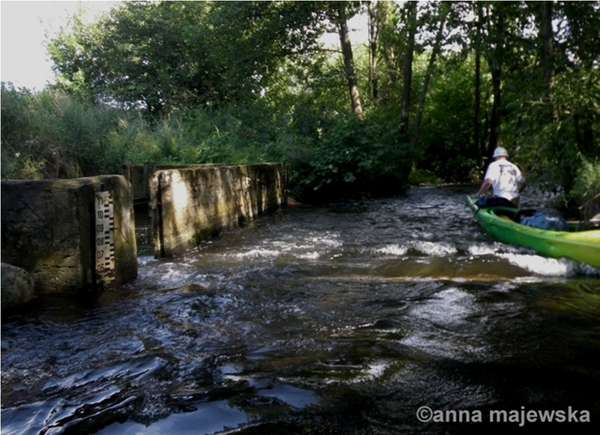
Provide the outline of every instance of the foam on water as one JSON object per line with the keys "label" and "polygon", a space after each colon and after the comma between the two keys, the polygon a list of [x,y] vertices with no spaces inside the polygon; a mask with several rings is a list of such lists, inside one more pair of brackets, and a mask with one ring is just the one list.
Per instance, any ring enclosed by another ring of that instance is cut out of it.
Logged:
{"label": "foam on water", "polygon": [[575,263],[569,261],[543,257],[537,255],[517,254],[498,254],[498,256],[505,259],[510,263],[521,268],[540,275],[549,276],[573,276],[576,272],[576,267]]}
{"label": "foam on water", "polygon": [[490,244],[488,242],[487,244],[483,243],[470,245],[467,249],[470,255],[475,256],[496,255],[502,253],[520,253],[527,252],[527,250],[523,248],[519,248],[495,242]]}
{"label": "foam on water", "polygon": [[314,260],[319,258],[322,254],[342,247],[343,243],[339,239],[338,233],[328,231],[321,233],[316,233],[312,231],[307,235],[302,237],[286,236],[281,239],[269,240],[262,241],[259,247],[246,248],[240,252],[227,253],[222,256],[243,259],[262,258],[273,259],[284,255],[306,260]]}
{"label": "foam on water", "polygon": [[386,361],[376,361],[369,364],[365,372],[366,376],[371,380],[379,378],[384,375],[386,369],[390,366],[390,362]]}
{"label": "foam on water", "polygon": [[374,252],[380,254],[398,256],[403,256],[407,253],[408,249],[406,246],[402,246],[397,244],[391,244],[385,246],[381,248],[375,249]]}
{"label": "foam on water", "polygon": [[435,257],[444,257],[450,255],[456,254],[457,250],[456,247],[449,243],[441,242],[433,242],[421,240],[416,240],[402,245],[398,244],[389,244],[382,247],[371,250],[373,253],[401,257],[406,255],[409,249],[412,249],[424,255]]}
{"label": "foam on water", "polygon": [[325,232],[324,234],[309,237],[307,240],[311,245],[318,246],[322,245],[331,248],[338,248],[342,246],[342,242],[339,239],[339,234],[332,232]]}
{"label": "foam on water", "polygon": [[281,254],[282,251],[260,248],[255,248],[257,249],[252,249],[248,251],[234,254],[235,257],[240,258],[248,258],[271,257],[275,257]]}
{"label": "foam on water", "polygon": [[177,286],[182,285],[196,273],[189,265],[187,265],[180,263],[163,263],[152,267],[142,268],[139,271],[138,277],[139,281],[146,282],[154,285],[158,284],[160,286]]}
{"label": "foam on water", "polygon": [[472,245],[468,247],[468,251],[470,255],[475,256],[494,255],[497,251],[494,247],[486,244],[480,244],[476,245]]}
{"label": "foam on water", "polygon": [[413,248],[422,253],[431,256],[446,256],[456,254],[457,250],[456,247],[448,243],[438,242],[421,241],[417,241],[413,244]]}
{"label": "foam on water", "polygon": [[302,254],[300,254],[296,255],[297,258],[311,260],[317,259],[321,256],[320,255],[318,252],[314,251],[310,252],[309,252]]}
{"label": "foam on water", "polygon": [[514,265],[539,275],[559,277],[572,277],[578,275],[582,275],[596,277],[600,276],[600,270],[594,268],[590,266],[565,259],[561,259],[549,258],[536,255],[518,254],[498,254],[498,256],[505,259]]}

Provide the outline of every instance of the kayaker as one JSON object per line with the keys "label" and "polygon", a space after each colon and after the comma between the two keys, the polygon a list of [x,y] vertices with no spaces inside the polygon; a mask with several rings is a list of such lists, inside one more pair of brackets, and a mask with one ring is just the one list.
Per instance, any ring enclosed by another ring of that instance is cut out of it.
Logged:
{"label": "kayaker", "polygon": [[[500,146],[494,150],[493,157],[494,161],[488,166],[483,182],[478,193],[480,196],[478,203],[478,207],[505,207],[518,208],[520,193],[525,186],[525,180],[518,166],[508,160],[508,151],[504,148]],[[488,197],[484,196],[491,188],[493,192],[493,197]]]}

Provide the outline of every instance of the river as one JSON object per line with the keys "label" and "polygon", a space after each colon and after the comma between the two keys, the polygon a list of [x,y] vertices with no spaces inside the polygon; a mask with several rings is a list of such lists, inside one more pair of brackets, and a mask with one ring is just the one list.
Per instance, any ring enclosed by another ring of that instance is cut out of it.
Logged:
{"label": "river", "polygon": [[[25,314],[4,315],[2,330],[2,433],[146,433],[193,434],[237,430],[245,434],[272,433],[481,433],[482,424],[419,422],[415,415],[417,408],[479,410],[502,409],[565,409],[569,406],[591,411],[592,423],[600,419],[600,271],[568,261],[542,258],[526,250],[495,243],[480,230],[464,203],[465,187],[414,188],[404,197],[342,203],[328,207],[292,209],[265,217],[168,261],[141,256],[139,279],[126,287],[80,298],[45,297]],[[515,429],[516,423],[505,423],[501,430]]]}

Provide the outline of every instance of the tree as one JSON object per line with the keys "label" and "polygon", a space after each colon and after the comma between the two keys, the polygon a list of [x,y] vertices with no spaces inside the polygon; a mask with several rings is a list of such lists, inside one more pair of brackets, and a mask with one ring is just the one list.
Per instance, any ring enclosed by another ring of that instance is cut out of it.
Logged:
{"label": "tree", "polygon": [[410,108],[412,87],[412,67],[415,44],[415,37],[417,30],[417,1],[409,1],[406,5],[406,18],[408,28],[406,50],[403,66],[403,90],[401,103],[400,128],[401,133],[405,135],[408,133]]}
{"label": "tree", "polygon": [[600,152],[600,146],[597,139],[600,132],[600,113],[598,109],[600,105],[598,72],[600,64],[600,31],[600,4],[596,2],[561,2],[556,5],[566,24],[558,36],[560,40],[553,55],[560,51],[561,70],[565,72],[565,76],[572,77],[577,83],[568,84],[578,96],[573,95],[569,109],[569,113],[563,113],[563,118],[571,114],[574,125],[577,150],[589,159],[599,158]]}
{"label": "tree", "polygon": [[478,2],[474,2],[474,6],[476,14],[476,29],[474,46],[475,52],[474,93],[474,125],[473,123],[474,141],[475,148],[479,151],[481,156],[485,156],[485,148],[482,148],[481,133],[481,48],[482,34],[483,16],[482,5]]}
{"label": "tree", "polygon": [[553,7],[551,1],[543,1],[537,4],[539,9],[537,16],[539,31],[539,37],[541,41],[541,61],[543,73],[543,77],[545,92],[545,98],[548,103],[551,98],[552,79],[554,66],[553,45],[553,32],[552,27]]}
{"label": "tree", "polygon": [[308,3],[237,2],[233,3],[183,2],[134,3],[128,2],[117,8],[97,23],[87,26],[78,23],[72,33],[63,33],[50,43],[49,50],[59,76],[58,86],[68,92],[93,95],[96,99],[116,102],[130,108],[143,108],[150,114],[158,116],[189,105],[216,106],[258,97],[281,62],[315,48],[321,32],[322,14]]}
{"label": "tree", "polygon": [[502,73],[504,60],[505,50],[506,15],[503,6],[498,3],[494,3],[487,6],[487,17],[489,41],[491,46],[487,51],[487,60],[490,68],[492,79],[492,90],[493,100],[490,118],[488,149],[486,155],[490,156],[493,150],[497,147],[500,134],[502,118]]}
{"label": "tree", "polygon": [[359,119],[363,119],[364,117],[356,73],[354,63],[352,48],[347,23],[346,3],[342,2],[336,6],[336,22],[338,29],[343,58],[345,76],[347,81],[351,104],[352,110]]}
{"label": "tree", "polygon": [[425,101],[429,87],[434,71],[437,58],[441,51],[446,21],[448,15],[450,11],[450,4],[441,1],[438,7],[438,15],[437,19],[439,22],[433,46],[426,70],[422,88],[419,97],[415,126],[415,143],[419,143],[422,118],[425,105]]}
{"label": "tree", "polygon": [[369,46],[369,78],[371,97],[375,104],[379,99],[379,73],[378,69],[379,49],[382,28],[385,24],[387,7],[384,2],[380,2],[376,0],[367,2]]}

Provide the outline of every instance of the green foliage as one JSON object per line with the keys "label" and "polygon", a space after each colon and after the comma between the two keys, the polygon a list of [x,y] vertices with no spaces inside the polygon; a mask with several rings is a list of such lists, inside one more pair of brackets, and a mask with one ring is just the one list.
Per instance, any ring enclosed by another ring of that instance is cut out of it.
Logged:
{"label": "green foliage", "polygon": [[320,124],[316,129],[307,129],[308,121],[317,115],[297,106],[288,114],[272,110],[263,102],[218,109],[197,109],[182,111],[155,123],[140,115],[81,102],[52,90],[34,94],[3,86],[2,93],[2,177],[14,178],[68,177],[120,172],[123,164],[255,163],[273,161],[290,163],[293,193],[303,200],[311,201],[329,199],[342,195],[352,195],[370,192],[397,192],[406,186],[413,149],[405,142],[400,141],[396,122],[384,113],[375,113],[364,123],[349,115],[340,115]]}
{"label": "green foliage", "polygon": [[114,109],[82,103],[55,91],[47,91],[37,94],[32,94],[25,90],[20,90],[2,83],[2,177],[18,178],[72,177],[95,172],[99,169],[106,169],[99,165],[97,160],[104,152],[103,140],[116,123],[118,118],[118,112]]}
{"label": "green foliage", "polygon": [[435,185],[443,183],[443,179],[437,176],[430,170],[420,169],[415,166],[413,166],[409,175],[408,181],[410,185]]}
{"label": "green foliage", "polygon": [[[517,157],[533,178],[549,186],[559,187],[566,193],[572,192],[574,199],[581,200],[586,183],[581,181],[578,188],[573,188],[584,172],[600,154],[600,146],[597,139],[600,135],[600,72],[596,70],[568,69],[554,79],[552,98],[549,103],[533,96],[519,100],[514,97],[513,108],[515,115],[508,119],[505,137],[517,152]],[[588,176],[583,179],[594,179]]]}
{"label": "green foliage", "polygon": [[419,168],[429,170],[435,175],[447,181],[470,181],[481,164],[479,157],[480,153],[473,141],[472,133],[473,123],[473,99],[472,95],[473,83],[473,59],[463,60],[456,57],[445,60],[440,68],[445,72],[439,75],[434,82],[425,107],[424,120],[421,137],[422,148],[418,163]]}
{"label": "green foliage", "polygon": [[290,183],[299,199],[324,200],[342,196],[354,196],[369,193],[398,193],[406,187],[413,154],[412,146],[405,140],[401,140],[398,123],[393,119],[386,118],[386,114],[373,114],[365,121],[361,121],[350,115],[338,118],[335,123],[322,132],[322,139],[315,146],[292,158],[290,162],[294,170],[290,179]]}
{"label": "green foliage", "polygon": [[319,15],[308,4],[285,2],[229,2],[126,2],[96,23],[86,26],[77,21],[71,33],[63,33],[49,43],[49,52],[59,75],[58,88],[83,98],[91,97],[101,101],[115,101],[129,108],[145,108],[149,113],[159,115],[196,105],[210,106],[228,104],[233,101],[250,100],[258,95],[283,59],[311,49],[319,35]]}
{"label": "green foliage", "polygon": [[590,161],[584,160],[581,166],[573,187],[570,193],[572,197],[580,203],[583,203],[591,199],[600,195],[600,160]]}
{"label": "green foliage", "polygon": [[[274,161],[290,163],[292,193],[304,200],[320,200],[350,195],[401,191],[410,175],[410,182],[446,181],[461,182],[479,179],[497,134],[529,178],[557,187],[579,202],[595,191],[600,131],[600,78],[598,66],[600,7],[597,2],[585,2],[533,3],[418,3],[417,8],[417,32],[410,100],[407,95],[402,67],[409,47],[408,5],[377,1],[372,18],[378,39],[372,46],[354,46],[354,68],[366,118],[361,121],[352,116],[343,55],[318,43],[325,29],[334,33],[341,6],[349,18],[365,8],[365,3],[297,2],[126,2],[95,24],[84,25],[76,20],[73,29],[50,42],[49,49],[58,77],[55,90],[34,94],[2,85],[2,176],[33,178],[117,172],[124,163],[244,163]],[[474,120],[475,52],[481,54],[481,96],[480,119]],[[400,107],[409,107],[408,129],[399,134]],[[428,64],[440,28],[440,52],[430,70]],[[548,22],[556,23],[551,38],[539,30]],[[444,6],[450,8],[444,28],[439,26]],[[426,76],[431,78],[428,94],[420,99]],[[423,108],[418,138],[413,124]],[[475,125],[480,126],[480,143],[475,143]],[[546,56],[549,40],[553,56]]]}

